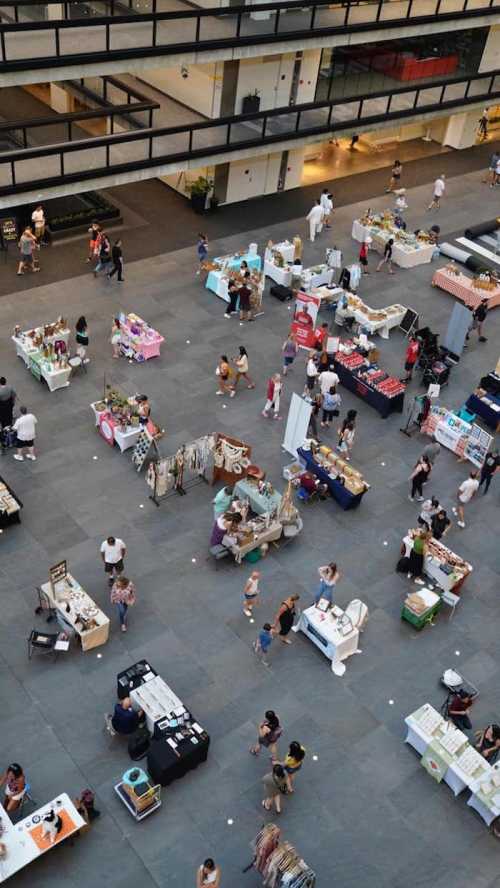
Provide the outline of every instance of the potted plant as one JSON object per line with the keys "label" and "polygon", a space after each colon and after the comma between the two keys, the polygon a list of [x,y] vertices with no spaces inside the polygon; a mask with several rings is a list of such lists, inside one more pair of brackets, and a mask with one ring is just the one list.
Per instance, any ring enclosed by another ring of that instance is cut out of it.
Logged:
{"label": "potted plant", "polygon": [[200,213],[205,213],[207,202],[207,196],[213,187],[213,181],[203,176],[200,176],[191,183],[187,185],[187,190],[191,198],[191,203],[195,212]]}
{"label": "potted plant", "polygon": [[242,114],[258,112],[260,107],[260,94],[258,90],[254,90],[254,92],[250,93],[243,97],[242,110]]}

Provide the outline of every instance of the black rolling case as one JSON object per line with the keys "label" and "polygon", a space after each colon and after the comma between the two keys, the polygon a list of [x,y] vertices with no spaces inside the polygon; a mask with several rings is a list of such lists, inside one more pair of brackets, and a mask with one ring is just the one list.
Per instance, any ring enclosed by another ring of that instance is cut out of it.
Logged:
{"label": "black rolling case", "polygon": [[270,294],[282,302],[289,301],[293,299],[293,292],[291,288],[282,285],[276,284],[270,288]]}

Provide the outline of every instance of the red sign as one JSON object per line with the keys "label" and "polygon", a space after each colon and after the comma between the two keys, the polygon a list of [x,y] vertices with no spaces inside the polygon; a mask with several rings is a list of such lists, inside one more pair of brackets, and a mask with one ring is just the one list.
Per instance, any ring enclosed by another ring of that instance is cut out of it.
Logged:
{"label": "red sign", "polygon": [[314,331],[321,300],[319,296],[298,292],[296,298],[294,314],[291,330],[295,335],[297,346],[309,349],[314,347],[315,341]]}

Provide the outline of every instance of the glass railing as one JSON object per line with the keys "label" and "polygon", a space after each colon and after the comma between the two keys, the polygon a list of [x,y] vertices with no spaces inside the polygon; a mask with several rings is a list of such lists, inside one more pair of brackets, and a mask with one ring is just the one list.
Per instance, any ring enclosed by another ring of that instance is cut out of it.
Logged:
{"label": "glass railing", "polygon": [[363,128],[432,112],[444,112],[459,107],[487,104],[500,97],[500,69],[484,74],[443,80],[430,86],[397,88],[389,93],[347,98],[340,101],[313,103],[180,126],[151,129],[62,143],[44,147],[0,152],[0,196],[26,192],[141,170],[149,170],[151,176],[157,175],[160,167],[199,159],[200,166],[220,155],[263,146],[291,145],[315,137],[330,137],[347,130],[353,133],[359,126]]}
{"label": "glass railing", "polygon": [[453,19],[496,15],[500,10],[500,0],[361,0],[347,0],[325,4],[318,0],[297,0],[236,6],[222,5],[211,9],[195,8],[186,3],[186,9],[178,9],[180,0],[109,0],[105,2],[60,3],[55,0],[45,3],[31,3],[24,0],[0,0],[0,71],[23,69],[29,63],[30,68],[90,61],[120,59],[222,48],[241,45],[257,45],[301,38],[305,40],[331,34],[393,28],[412,22],[416,25]]}

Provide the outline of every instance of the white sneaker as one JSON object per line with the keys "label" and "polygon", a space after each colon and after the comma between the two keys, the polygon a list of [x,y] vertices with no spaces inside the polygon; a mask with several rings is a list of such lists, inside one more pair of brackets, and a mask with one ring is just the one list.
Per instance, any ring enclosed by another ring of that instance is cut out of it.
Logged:
{"label": "white sneaker", "polygon": [[252,615],[252,611],[246,608],[244,608],[243,611],[246,616],[251,617]]}
{"label": "white sneaker", "polygon": [[27,454],[27,457],[25,458],[32,460],[32,461],[36,461],[37,457],[34,455]]}
{"label": "white sneaker", "polygon": [[452,510],[453,514],[457,515],[458,513],[458,511],[456,507],[452,507]]}
{"label": "white sneaker", "polygon": [[419,578],[415,578],[414,583],[420,585],[424,585],[424,581],[423,580]]}
{"label": "white sneaker", "polygon": [[224,393],[219,390],[217,390],[216,393],[217,396],[223,396]]}
{"label": "white sneaker", "polygon": [[24,457],[23,456],[18,454],[14,454],[14,459],[20,461],[24,461]]}
{"label": "white sneaker", "polygon": [[412,496],[410,495],[408,495],[408,497],[409,501],[413,502],[414,500]]}
{"label": "white sneaker", "polygon": [[422,502],[424,501],[424,497],[423,496],[419,496],[418,498],[417,496],[417,500],[418,502]]}
{"label": "white sneaker", "polygon": [[457,524],[459,527],[464,528],[465,526],[465,522],[459,521],[458,520]]}
{"label": "white sneaker", "polygon": [[230,392],[230,396],[231,398],[235,397],[236,392],[234,390]]}

